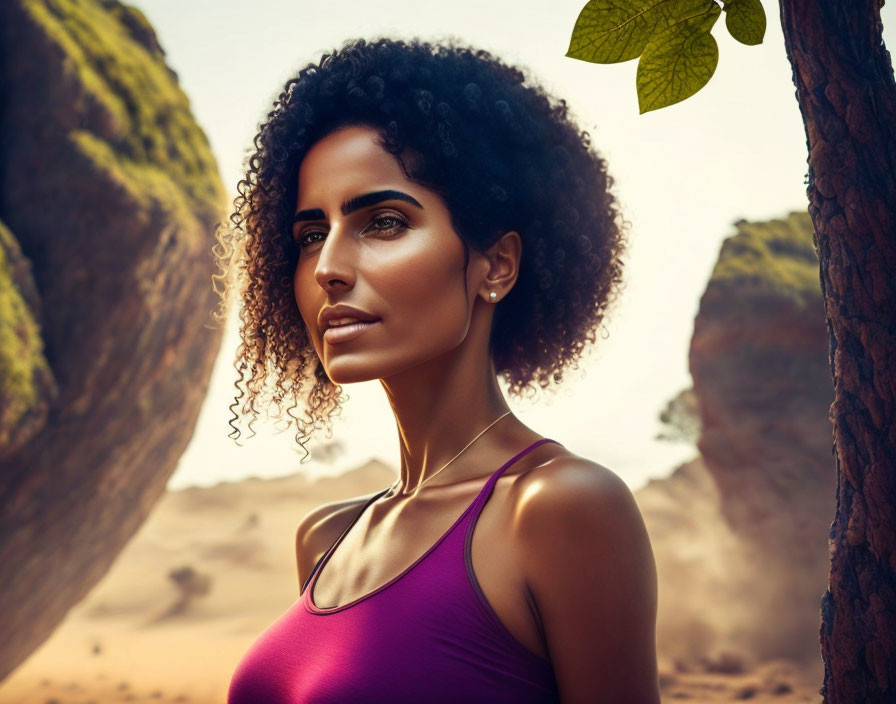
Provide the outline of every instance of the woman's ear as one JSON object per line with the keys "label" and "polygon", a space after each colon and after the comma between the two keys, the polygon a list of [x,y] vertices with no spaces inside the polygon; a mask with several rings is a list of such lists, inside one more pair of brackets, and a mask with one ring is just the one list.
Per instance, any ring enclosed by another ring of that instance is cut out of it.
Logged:
{"label": "woman's ear", "polygon": [[515,283],[519,273],[522,245],[519,233],[515,231],[508,231],[497,242],[484,252],[489,264],[489,268],[479,294],[487,301],[494,303],[505,297]]}

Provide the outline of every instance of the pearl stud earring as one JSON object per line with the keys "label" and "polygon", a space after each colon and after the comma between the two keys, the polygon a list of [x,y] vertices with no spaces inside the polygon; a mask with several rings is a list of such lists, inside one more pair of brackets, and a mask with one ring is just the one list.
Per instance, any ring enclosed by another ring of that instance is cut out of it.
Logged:
{"label": "pearl stud earring", "polygon": [[497,293],[493,291],[492,290],[489,294],[489,297],[490,301],[494,302],[497,298]]}

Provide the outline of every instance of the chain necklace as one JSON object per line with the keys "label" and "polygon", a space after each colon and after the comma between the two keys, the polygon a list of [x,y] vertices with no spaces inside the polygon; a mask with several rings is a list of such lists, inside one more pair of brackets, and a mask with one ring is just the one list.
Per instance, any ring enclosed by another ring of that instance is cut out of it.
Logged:
{"label": "chain necklace", "polygon": [[[421,488],[429,481],[437,475],[448,466],[462,454],[480,437],[500,420],[512,412],[509,410],[497,418],[478,434],[458,453],[447,463],[429,477],[419,484],[419,488]],[[385,494],[390,495],[391,493],[400,482],[400,477],[389,489]]]}

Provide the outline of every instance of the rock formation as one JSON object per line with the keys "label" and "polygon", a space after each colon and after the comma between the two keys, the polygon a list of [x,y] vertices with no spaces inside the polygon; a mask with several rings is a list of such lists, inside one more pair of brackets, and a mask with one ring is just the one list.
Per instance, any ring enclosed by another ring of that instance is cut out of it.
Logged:
{"label": "rock formation", "polygon": [[[829,567],[827,538],[834,511],[836,479],[828,411],[834,396],[828,357],[828,342],[811,221],[807,212],[792,212],[785,219],[762,222],[736,221],[737,234],[726,239],[699,308],[692,337],[689,360],[700,423],[699,458],[663,480],[654,480],[638,494],[657,554],[661,590],[691,589],[691,600],[657,618],[673,646],[726,647],[767,657],[819,659],[820,598],[826,586]],[[680,545],[689,544],[689,554],[683,554]]]}
{"label": "rock formation", "polygon": [[0,468],[0,611],[4,624],[0,655],[0,679],[26,658],[103,575],[158,499],[191,435],[223,333],[212,316],[217,298],[212,287],[214,228],[224,219],[225,198],[215,161],[150,25],[139,11],[110,0],[8,0],[0,5],[2,111],[0,161]]}

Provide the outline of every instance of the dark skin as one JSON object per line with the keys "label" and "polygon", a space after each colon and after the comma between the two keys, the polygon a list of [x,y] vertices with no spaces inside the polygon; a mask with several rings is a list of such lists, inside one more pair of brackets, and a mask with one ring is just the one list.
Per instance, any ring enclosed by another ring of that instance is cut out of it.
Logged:
{"label": "dark skin", "polygon": [[[482,429],[508,410],[487,348],[495,308],[516,282],[522,250],[520,234],[508,231],[486,253],[473,251],[465,274],[463,244],[450,223],[449,211],[439,195],[407,179],[394,157],[376,144],[377,132],[365,126],[339,128],[313,145],[300,165],[296,212],[311,217],[294,223],[293,237],[303,244],[294,278],[295,299],[314,346],[332,382],[341,384],[380,379],[398,427],[401,463],[398,488],[369,506],[332,554],[312,592],[313,604],[324,609],[362,598],[404,571],[454,523],[498,466],[541,437],[511,414],[501,419],[436,476]],[[563,704],[603,701],[659,704],[655,638],[657,590],[655,564],[643,521],[627,485],[608,468],[575,455],[556,443],[544,443],[502,473],[476,524],[471,548],[474,573],[494,612],[518,641],[553,664]],[[370,496],[319,508],[304,518],[296,535],[301,582]],[[327,342],[317,321],[322,308],[339,303],[349,304],[380,319],[360,336],[337,344]],[[390,197],[345,214],[340,206],[350,198],[385,190],[401,191],[413,200]]]}

